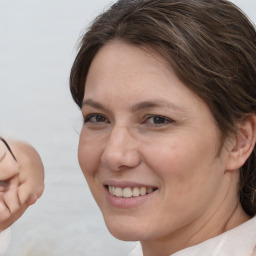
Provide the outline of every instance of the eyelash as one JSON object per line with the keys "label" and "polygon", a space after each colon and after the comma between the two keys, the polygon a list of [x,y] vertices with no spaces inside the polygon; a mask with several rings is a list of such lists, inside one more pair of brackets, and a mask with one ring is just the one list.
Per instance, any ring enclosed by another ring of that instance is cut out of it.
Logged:
{"label": "eyelash", "polygon": [[108,119],[104,116],[105,115],[95,113],[91,114],[90,114],[84,118],[84,123],[90,123],[88,122],[93,123],[106,123],[103,121],[98,121],[100,122],[96,121],[93,121],[91,120],[93,117],[98,118],[96,117],[103,118],[107,121],[108,124],[110,122],[106,120]]}
{"label": "eyelash", "polygon": [[[161,126],[169,124],[174,122],[175,121],[171,119],[164,116],[158,115],[149,115],[144,119],[143,123],[147,123],[151,117],[153,119],[156,119],[157,117],[158,121],[163,121],[159,123],[149,123],[149,125],[156,126]],[[155,121],[157,120],[153,120]]]}
{"label": "eyelash", "polygon": [[[142,123],[143,124],[147,124],[153,126],[161,126],[169,124],[174,122],[175,121],[171,119],[160,115],[147,115],[144,119]],[[95,124],[106,123],[110,123],[107,118],[103,115],[102,114],[92,113],[94,114],[90,114],[84,118],[84,123],[91,123]],[[150,124],[149,120],[152,119],[153,119],[153,123],[151,122]],[[92,121],[92,118],[96,118],[96,119],[96,120]],[[99,118],[99,120],[98,121],[97,118]]]}

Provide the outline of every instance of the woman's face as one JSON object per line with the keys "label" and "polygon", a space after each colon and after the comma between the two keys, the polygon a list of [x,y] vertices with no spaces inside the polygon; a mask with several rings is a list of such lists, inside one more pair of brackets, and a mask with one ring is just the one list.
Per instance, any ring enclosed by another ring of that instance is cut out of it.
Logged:
{"label": "woman's face", "polygon": [[206,104],[187,88],[178,78],[162,57],[152,51],[133,46],[117,40],[111,42],[102,48],[95,57],[90,67],[86,82],[82,111],[84,119],[84,124],[81,133],[79,147],[79,162],[94,197],[103,214],[107,227],[113,235],[122,240],[153,240],[164,239],[179,232],[191,230],[204,224],[221,208],[229,187],[225,172],[228,155],[224,149],[220,155],[216,154],[219,146],[219,131],[215,124],[214,119]]}

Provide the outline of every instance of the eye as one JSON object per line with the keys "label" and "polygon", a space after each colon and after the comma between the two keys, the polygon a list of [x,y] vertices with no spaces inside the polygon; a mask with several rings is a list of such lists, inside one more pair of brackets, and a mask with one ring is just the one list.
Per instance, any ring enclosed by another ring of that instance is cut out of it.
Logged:
{"label": "eye", "polygon": [[89,123],[87,122],[94,123],[109,123],[109,122],[105,116],[100,114],[92,114],[88,115],[86,118],[85,116],[84,123]]}
{"label": "eye", "polygon": [[171,119],[163,116],[155,115],[149,115],[151,116],[147,116],[144,122],[145,123],[152,125],[158,126],[167,124],[175,122]]}

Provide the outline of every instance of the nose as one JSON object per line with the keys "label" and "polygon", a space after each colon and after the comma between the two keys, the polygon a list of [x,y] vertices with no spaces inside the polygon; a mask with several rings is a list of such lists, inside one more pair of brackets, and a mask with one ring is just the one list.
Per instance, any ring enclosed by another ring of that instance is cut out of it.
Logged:
{"label": "nose", "polygon": [[140,164],[141,160],[138,148],[138,141],[128,132],[127,128],[121,127],[114,127],[111,132],[109,136],[101,158],[102,164],[110,170],[117,171],[134,168]]}

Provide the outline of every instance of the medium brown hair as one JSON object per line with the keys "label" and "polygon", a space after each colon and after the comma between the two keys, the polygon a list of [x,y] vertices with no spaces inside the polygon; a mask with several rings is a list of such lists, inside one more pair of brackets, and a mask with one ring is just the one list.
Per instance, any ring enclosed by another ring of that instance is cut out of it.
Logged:
{"label": "medium brown hair", "polygon": [[[256,32],[254,26],[240,10],[231,2],[224,0],[119,0],[95,20],[82,38],[80,48],[71,70],[70,79],[70,89],[74,100],[81,109],[86,79],[91,62],[101,47],[113,39],[119,39],[131,44],[141,46],[148,46],[165,58],[183,83],[201,98],[209,107],[224,138],[232,132],[236,132],[236,123],[246,115],[256,113]],[[251,216],[256,213],[256,152],[255,147],[253,152],[240,171],[240,201],[245,211]]]}

